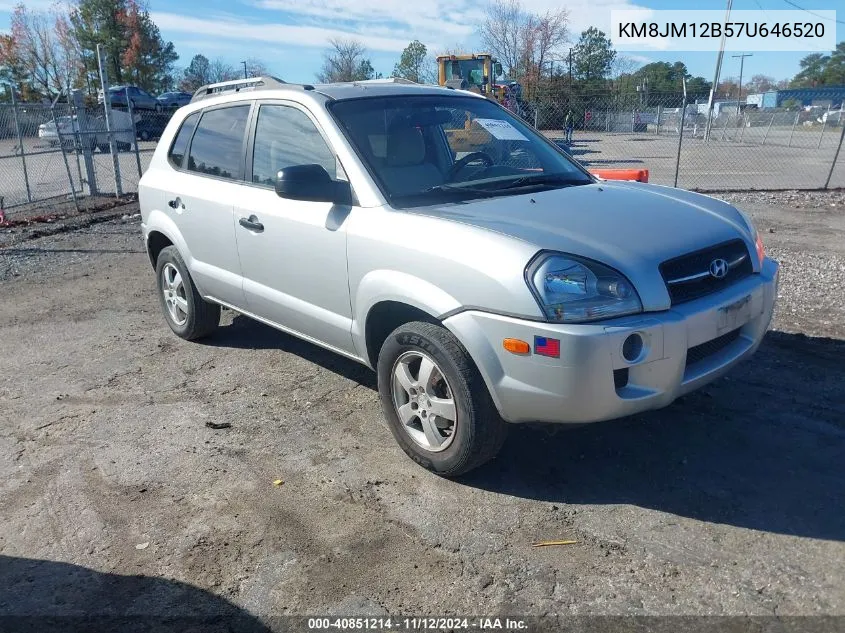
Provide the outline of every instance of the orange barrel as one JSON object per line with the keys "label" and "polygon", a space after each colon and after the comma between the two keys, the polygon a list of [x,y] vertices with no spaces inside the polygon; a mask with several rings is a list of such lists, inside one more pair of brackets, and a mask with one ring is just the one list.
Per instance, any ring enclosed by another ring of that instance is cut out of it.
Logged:
{"label": "orange barrel", "polygon": [[647,183],[649,179],[649,169],[595,169],[590,171],[593,175],[608,180],[625,180],[642,182]]}

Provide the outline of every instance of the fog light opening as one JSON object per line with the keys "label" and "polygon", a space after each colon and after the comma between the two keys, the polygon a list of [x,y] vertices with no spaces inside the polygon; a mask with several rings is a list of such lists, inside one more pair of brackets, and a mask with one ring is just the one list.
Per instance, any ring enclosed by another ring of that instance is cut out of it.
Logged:
{"label": "fog light opening", "polygon": [[644,345],[643,337],[638,333],[633,333],[626,338],[622,347],[622,355],[625,360],[630,363],[636,362],[642,356]]}

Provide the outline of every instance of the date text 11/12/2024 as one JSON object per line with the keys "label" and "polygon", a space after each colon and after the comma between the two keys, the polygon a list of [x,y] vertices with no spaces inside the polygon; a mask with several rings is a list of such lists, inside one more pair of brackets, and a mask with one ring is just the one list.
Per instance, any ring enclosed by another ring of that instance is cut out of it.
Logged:
{"label": "date text 11/12/2024", "polygon": [[439,617],[402,617],[398,618],[384,617],[341,617],[337,618],[308,618],[308,631],[349,630],[421,631],[446,631],[471,630],[485,633],[489,631],[527,631],[528,625],[526,621],[518,618],[486,617],[463,618]]}

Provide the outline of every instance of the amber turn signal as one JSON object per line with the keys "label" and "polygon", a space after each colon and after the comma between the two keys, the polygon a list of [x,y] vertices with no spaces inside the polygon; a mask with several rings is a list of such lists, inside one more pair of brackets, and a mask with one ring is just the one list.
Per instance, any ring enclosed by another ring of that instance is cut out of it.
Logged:
{"label": "amber turn signal", "polygon": [[503,339],[503,345],[504,349],[512,353],[519,354],[530,354],[530,346],[528,342],[519,339],[509,338]]}

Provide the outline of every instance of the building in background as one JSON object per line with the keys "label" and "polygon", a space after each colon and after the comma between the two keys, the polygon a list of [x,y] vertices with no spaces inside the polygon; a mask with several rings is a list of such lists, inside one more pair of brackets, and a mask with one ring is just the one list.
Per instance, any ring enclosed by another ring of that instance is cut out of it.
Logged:
{"label": "building in background", "polygon": [[754,103],[760,108],[776,108],[783,107],[784,102],[798,102],[804,107],[820,107],[837,109],[842,107],[843,100],[845,100],[845,86],[826,86],[810,88],[786,89],[748,95],[746,102],[750,104]]}

